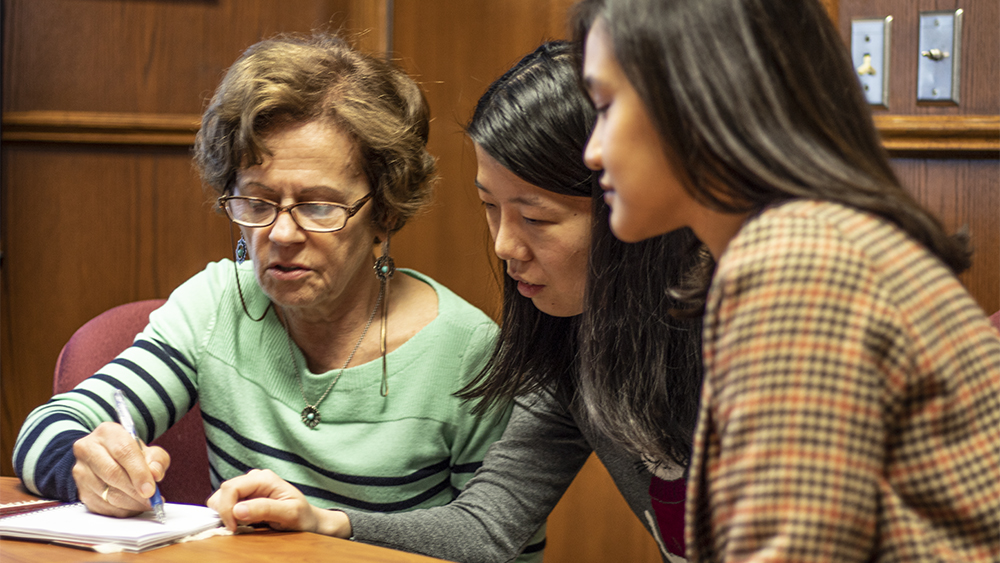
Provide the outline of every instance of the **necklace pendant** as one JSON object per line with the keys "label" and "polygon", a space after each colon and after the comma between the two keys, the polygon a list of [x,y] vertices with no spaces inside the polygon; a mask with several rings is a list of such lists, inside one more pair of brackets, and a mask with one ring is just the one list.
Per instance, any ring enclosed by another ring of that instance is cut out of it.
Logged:
{"label": "necklace pendant", "polygon": [[319,411],[312,405],[307,405],[301,412],[301,419],[304,424],[313,430],[319,423],[321,418]]}

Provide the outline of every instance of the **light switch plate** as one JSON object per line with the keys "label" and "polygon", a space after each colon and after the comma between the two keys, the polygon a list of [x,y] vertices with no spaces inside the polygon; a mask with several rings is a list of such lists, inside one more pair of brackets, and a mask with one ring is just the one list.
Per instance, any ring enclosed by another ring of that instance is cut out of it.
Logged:
{"label": "light switch plate", "polygon": [[951,11],[933,11],[920,13],[917,100],[959,103],[960,95],[961,50],[962,23],[963,9]]}
{"label": "light switch plate", "polygon": [[856,19],[851,21],[851,50],[853,63],[865,96],[869,104],[888,108],[889,90],[890,47],[892,15],[879,19]]}

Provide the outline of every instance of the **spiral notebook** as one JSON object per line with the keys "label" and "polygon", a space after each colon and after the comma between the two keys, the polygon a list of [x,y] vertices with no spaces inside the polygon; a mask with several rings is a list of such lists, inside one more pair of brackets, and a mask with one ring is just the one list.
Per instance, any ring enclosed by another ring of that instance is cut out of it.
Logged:
{"label": "spiral notebook", "polygon": [[140,552],[171,544],[185,537],[219,526],[221,522],[217,512],[204,506],[172,503],[165,503],[166,522],[162,524],[156,520],[151,511],[129,518],[116,518],[92,513],[81,503],[71,503],[0,518],[0,536],[11,537],[56,543],[108,552],[113,551]]}

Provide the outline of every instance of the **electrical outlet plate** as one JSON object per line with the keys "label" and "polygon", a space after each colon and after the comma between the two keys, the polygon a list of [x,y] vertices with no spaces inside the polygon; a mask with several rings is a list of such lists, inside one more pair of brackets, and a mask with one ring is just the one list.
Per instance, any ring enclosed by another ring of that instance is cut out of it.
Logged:
{"label": "electrical outlet plate", "polygon": [[963,9],[951,11],[920,12],[917,101],[947,102],[960,103],[961,43]]}
{"label": "electrical outlet plate", "polygon": [[879,19],[856,19],[851,21],[851,50],[853,63],[864,94],[869,104],[888,108],[889,90],[890,47],[892,15]]}

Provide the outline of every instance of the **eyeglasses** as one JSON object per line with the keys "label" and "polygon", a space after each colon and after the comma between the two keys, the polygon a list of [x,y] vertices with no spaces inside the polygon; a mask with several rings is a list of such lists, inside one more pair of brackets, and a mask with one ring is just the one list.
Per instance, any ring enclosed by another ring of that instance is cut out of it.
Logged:
{"label": "eyeglasses", "polygon": [[312,232],[334,232],[345,228],[348,219],[358,213],[361,209],[373,196],[370,192],[350,206],[328,202],[301,202],[286,206],[281,206],[271,201],[262,198],[246,196],[223,196],[218,199],[218,205],[225,210],[228,217],[235,223],[242,226],[254,228],[266,227],[274,223],[281,212],[288,211],[295,223],[304,230]]}

